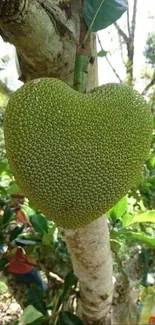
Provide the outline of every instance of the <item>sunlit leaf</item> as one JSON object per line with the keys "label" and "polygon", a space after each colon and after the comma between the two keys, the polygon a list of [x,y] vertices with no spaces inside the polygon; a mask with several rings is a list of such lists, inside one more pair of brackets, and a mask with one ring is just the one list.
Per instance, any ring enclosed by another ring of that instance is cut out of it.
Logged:
{"label": "sunlit leaf", "polygon": [[8,291],[8,287],[4,281],[0,281],[0,294],[3,294],[7,292]]}
{"label": "sunlit leaf", "polygon": [[114,216],[117,220],[118,219],[122,218],[126,211],[128,203],[127,201],[127,197],[126,196],[124,197],[109,211],[110,215],[110,216]]}
{"label": "sunlit leaf", "polygon": [[129,213],[127,213],[123,216],[122,221],[122,226],[125,227],[126,227],[132,223],[133,219],[133,215]]}
{"label": "sunlit leaf", "polygon": [[155,210],[150,210],[149,212],[149,210],[145,212],[134,216],[129,224],[138,223],[144,222],[148,222],[155,223]]}

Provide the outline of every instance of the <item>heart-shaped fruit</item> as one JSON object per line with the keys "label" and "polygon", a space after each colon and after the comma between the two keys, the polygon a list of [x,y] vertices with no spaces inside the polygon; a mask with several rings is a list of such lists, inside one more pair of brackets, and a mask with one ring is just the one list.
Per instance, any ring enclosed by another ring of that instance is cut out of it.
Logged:
{"label": "heart-shaped fruit", "polygon": [[152,134],[152,116],[147,104],[140,95],[129,86],[121,84],[109,84],[99,87],[94,91],[88,94],[80,94],[58,79],[43,78],[29,82],[20,88],[12,97],[6,109],[4,126],[6,149],[10,165],[18,184],[25,194],[36,206],[43,213],[59,225],[65,228],[75,228],[82,227],[99,217],[124,196],[133,184],[143,165],[149,151]]}

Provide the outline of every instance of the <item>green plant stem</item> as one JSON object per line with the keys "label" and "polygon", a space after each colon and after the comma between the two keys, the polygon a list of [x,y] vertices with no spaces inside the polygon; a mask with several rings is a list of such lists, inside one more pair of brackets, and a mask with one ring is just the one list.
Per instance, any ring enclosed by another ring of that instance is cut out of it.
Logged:
{"label": "green plant stem", "polygon": [[77,53],[76,56],[75,62],[74,79],[73,88],[77,91],[82,93],[86,93],[87,77],[87,66],[89,57],[86,55],[82,55]]}

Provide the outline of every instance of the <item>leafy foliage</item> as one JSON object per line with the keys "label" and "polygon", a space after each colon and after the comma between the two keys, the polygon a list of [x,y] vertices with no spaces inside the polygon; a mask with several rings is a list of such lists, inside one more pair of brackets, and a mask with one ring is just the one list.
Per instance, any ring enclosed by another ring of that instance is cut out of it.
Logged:
{"label": "leafy foliage", "polygon": [[145,56],[149,63],[151,63],[154,67],[155,61],[155,34],[151,33],[153,34],[149,34],[147,39],[145,48],[144,53]]}

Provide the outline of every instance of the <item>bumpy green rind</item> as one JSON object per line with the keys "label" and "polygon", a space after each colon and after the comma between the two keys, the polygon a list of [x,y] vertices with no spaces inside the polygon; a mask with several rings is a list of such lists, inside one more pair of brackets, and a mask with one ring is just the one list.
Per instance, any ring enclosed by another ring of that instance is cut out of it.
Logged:
{"label": "bumpy green rind", "polygon": [[142,167],[149,151],[152,135],[152,118],[150,110],[143,98],[129,86],[121,84],[108,84],[97,88],[94,92],[87,94],[81,94],[72,89],[60,80],[47,78],[30,81],[14,93],[6,108],[4,126],[5,140],[7,155],[13,173],[18,184],[28,198],[48,217],[64,228],[79,228],[98,218],[124,196],[133,184]]}

